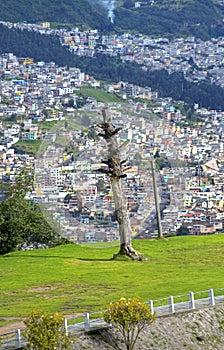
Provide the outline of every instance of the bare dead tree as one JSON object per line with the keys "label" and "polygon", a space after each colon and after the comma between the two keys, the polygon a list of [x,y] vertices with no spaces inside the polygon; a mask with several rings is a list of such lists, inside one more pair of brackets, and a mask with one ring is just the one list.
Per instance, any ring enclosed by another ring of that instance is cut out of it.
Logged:
{"label": "bare dead tree", "polygon": [[105,173],[109,176],[112,190],[115,207],[115,212],[117,221],[119,226],[120,244],[120,250],[118,254],[122,255],[126,255],[134,259],[141,259],[136,251],[132,247],[131,231],[131,227],[125,198],[124,193],[122,186],[122,178],[126,177],[125,170],[128,170],[124,166],[125,162],[124,155],[127,151],[127,147],[129,142],[125,142],[120,145],[119,144],[117,136],[118,132],[123,128],[115,128],[112,122],[111,116],[108,109],[104,108],[102,111],[103,119],[102,123],[98,125],[102,131],[98,135],[104,138],[107,144],[107,155],[106,159],[101,162],[106,166],[99,169],[100,172]]}

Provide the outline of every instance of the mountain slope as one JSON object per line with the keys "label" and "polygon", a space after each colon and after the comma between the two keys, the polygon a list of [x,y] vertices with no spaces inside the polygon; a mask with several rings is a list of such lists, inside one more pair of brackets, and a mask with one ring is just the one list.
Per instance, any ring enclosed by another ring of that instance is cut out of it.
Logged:
{"label": "mountain slope", "polygon": [[69,24],[74,27],[83,27],[96,28],[100,30],[111,30],[111,24],[109,20],[105,15],[103,8],[98,6],[94,6],[87,0],[62,0],[58,1],[42,0],[31,1],[19,0],[0,0],[0,20],[4,21],[19,22],[26,21],[29,23],[37,23],[43,21],[47,21],[57,23],[62,23]]}
{"label": "mountain slope", "polygon": [[[146,5],[136,8],[134,4],[138,1],[130,0],[119,1],[109,0],[62,0],[53,2],[49,0],[37,0],[28,2],[24,0],[0,0],[0,20],[6,21],[17,22],[27,21],[29,23],[35,23],[43,21],[48,21],[52,23],[65,24],[71,27],[88,28],[94,28],[104,32],[114,31],[118,32],[129,31],[141,32],[142,34],[165,36],[186,36],[193,35],[202,39],[206,40],[211,37],[215,37],[223,35],[224,27],[223,19],[224,13],[224,8],[218,0],[168,0],[157,0],[152,5],[151,1],[145,1]],[[108,17],[112,16],[113,23]]]}
{"label": "mountain slope", "polygon": [[133,30],[138,31],[144,34],[172,36],[177,37],[192,35],[207,41],[210,37],[215,37],[223,35],[224,26],[222,21],[223,17],[223,7],[217,5],[211,0],[193,0],[191,1],[179,1],[179,3],[185,3],[185,5],[180,7],[169,6],[164,4],[152,6],[146,6],[135,9],[135,8],[128,9],[124,7],[118,8],[115,12],[115,19],[114,23],[117,29],[126,30]]}
{"label": "mountain slope", "polygon": [[66,65],[71,66],[75,64],[75,56],[71,53],[63,48],[60,43],[58,36],[48,35],[50,36],[38,34],[40,33],[24,30],[10,29],[3,25],[0,25],[0,54],[11,52],[20,57],[32,57],[36,61],[42,61],[48,62],[53,61],[62,66]]}

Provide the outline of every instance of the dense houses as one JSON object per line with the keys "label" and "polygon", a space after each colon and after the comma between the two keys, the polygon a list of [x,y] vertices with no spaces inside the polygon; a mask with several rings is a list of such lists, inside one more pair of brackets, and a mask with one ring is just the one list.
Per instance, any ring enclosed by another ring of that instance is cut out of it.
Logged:
{"label": "dense houses", "polygon": [[[178,38],[171,40],[161,37],[153,38],[147,35],[132,33],[128,33],[108,35],[102,35],[96,30],[90,30],[82,31],[76,27],[71,30],[59,29],[54,30],[50,28],[50,23],[46,22],[38,24],[5,22],[1,21],[0,23],[11,28],[16,28],[22,30],[36,31],[42,34],[47,35],[53,34],[59,36],[61,44],[66,47],[76,55],[92,57],[98,52],[114,56],[119,55],[123,61],[134,61],[143,66],[143,69],[157,70],[164,69],[170,73],[177,72],[182,72],[187,80],[194,82],[198,82],[206,80],[224,87],[224,61],[223,57],[224,37],[212,38],[211,40],[205,41],[194,37]],[[136,2],[135,7],[144,6],[145,2]]]}
{"label": "dense houses", "polygon": [[77,27],[74,31],[68,32],[61,32],[60,37],[61,43],[69,48],[69,50],[78,55],[83,55],[92,57],[97,52],[101,52],[111,55],[120,55],[122,61],[134,61],[142,66],[146,69],[155,70],[166,69],[169,73],[178,72],[182,72],[187,80],[194,82],[198,82],[204,80],[208,80],[223,87],[224,85],[224,66],[223,53],[224,37],[214,38],[209,41],[203,41],[194,37],[182,38],[178,38],[171,41],[166,38],[154,38],[141,34],[135,34],[125,33],[121,35],[101,35],[96,31],[80,32]]}
{"label": "dense houses", "polygon": [[[55,223],[62,234],[77,243],[101,241],[111,241],[119,239],[113,201],[113,197],[108,179],[105,174],[101,174],[97,171],[105,154],[105,145],[97,135],[97,126],[101,121],[101,111],[104,105],[89,96],[82,108],[79,108],[77,90],[84,86],[101,86],[94,78],[87,76],[77,68],[58,67],[53,63],[35,62],[30,58],[18,58],[9,53],[0,56],[0,115],[1,119],[0,130],[0,149],[1,153],[0,176],[2,180],[14,183],[16,174],[21,167],[35,167],[35,190],[26,196],[28,200],[41,203],[44,215]],[[183,232],[190,234],[210,234],[224,232],[224,183],[223,179],[224,161],[223,153],[224,147],[223,131],[224,127],[224,116],[222,112],[200,109],[195,104],[195,114],[201,117],[201,122],[191,125],[171,98],[161,99],[150,88],[144,89],[125,82],[118,82],[112,86],[105,85],[105,90],[113,94],[115,89],[120,92],[121,102],[109,104],[114,125],[123,128],[119,134],[119,143],[129,144],[127,153],[128,165],[123,185],[132,228],[134,236],[151,237],[155,227],[155,210],[152,177],[150,163],[153,158],[166,161],[166,165],[158,169],[157,184],[161,202],[162,226],[165,235],[179,234]],[[18,141],[34,143],[39,141],[39,150],[34,157],[25,152],[19,153],[17,149]],[[150,109],[145,102],[135,102],[135,96],[140,94],[154,103]],[[87,120],[93,126],[86,125]]]}

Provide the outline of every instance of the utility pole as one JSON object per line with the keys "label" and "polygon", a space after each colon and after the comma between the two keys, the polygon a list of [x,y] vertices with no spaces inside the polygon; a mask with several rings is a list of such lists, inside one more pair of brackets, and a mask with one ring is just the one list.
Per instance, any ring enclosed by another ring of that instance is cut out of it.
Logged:
{"label": "utility pole", "polygon": [[158,193],[157,189],[157,185],[155,169],[155,161],[153,160],[150,161],[151,165],[152,174],[153,184],[154,198],[155,202],[156,216],[157,220],[158,236],[160,238],[164,237],[163,236],[161,222],[160,210],[159,201]]}

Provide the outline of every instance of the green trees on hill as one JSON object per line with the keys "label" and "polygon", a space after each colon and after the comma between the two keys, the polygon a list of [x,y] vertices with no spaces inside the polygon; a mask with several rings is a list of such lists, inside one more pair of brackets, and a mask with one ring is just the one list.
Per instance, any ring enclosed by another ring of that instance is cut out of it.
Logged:
{"label": "green trees on hill", "polygon": [[150,86],[154,91],[158,91],[160,97],[165,97],[169,96],[176,100],[182,100],[187,103],[185,104],[194,105],[194,103],[198,103],[200,107],[204,107],[212,109],[224,110],[224,89],[207,81],[205,81],[198,83],[191,83],[185,79],[183,73],[178,72],[170,74],[165,70],[143,71],[141,67],[135,63],[122,63],[119,57],[110,57],[102,54],[98,54],[92,59],[83,57],[81,60],[78,56],[75,59],[75,65],[89,74],[100,80],[119,81],[126,81],[143,87]]}
{"label": "green trees on hill", "polygon": [[191,1],[155,1],[154,5],[143,6],[135,9],[133,1],[123,1],[123,7],[117,8],[115,18],[115,26],[117,31],[122,30],[133,31],[151,35],[156,35],[172,37],[195,36],[203,40],[207,40],[212,37],[221,36],[224,28],[222,20],[223,14],[223,8],[219,6],[210,0],[205,0],[203,1],[197,0]]}
{"label": "green trees on hill", "polygon": [[27,170],[22,170],[18,176],[17,181],[15,185],[7,186],[3,190],[6,195],[6,199],[0,203],[0,254],[5,254],[16,249],[21,247],[25,244],[29,246],[37,247],[41,244],[52,245],[60,241],[59,235],[46,220],[43,215],[39,205],[28,201],[24,198],[27,191],[31,190],[32,186],[32,177]]}
{"label": "green trees on hill", "polygon": [[74,56],[60,45],[59,37],[52,35],[42,35],[36,32],[32,32],[25,30],[23,31],[14,29],[10,29],[3,25],[0,25],[0,54],[10,52],[14,53],[17,57],[32,57],[36,61],[43,61],[48,62],[55,61],[59,66],[63,66],[67,65],[70,66],[74,65]]}
{"label": "green trees on hill", "polygon": [[2,1],[0,9],[0,19],[4,21],[19,22],[27,21],[29,23],[35,23],[49,21],[49,22],[69,24],[70,27],[91,28],[96,28],[100,30],[110,30],[112,25],[105,15],[102,7],[98,6],[98,7],[93,6],[89,0],[66,0],[54,2],[47,0],[34,1],[30,4],[24,0],[17,1],[15,0],[7,0],[7,2]]}
{"label": "green trees on hill", "polygon": [[1,3],[0,12],[0,19],[5,21],[18,22],[26,21],[30,23],[34,23],[48,21],[54,24],[60,24],[70,28],[78,27],[84,29],[90,28],[94,29],[98,29],[102,32],[122,32],[126,31],[133,32],[139,32],[144,34],[166,36],[172,37],[193,35],[204,40],[222,35],[224,27],[222,19],[224,10],[218,3],[211,0],[191,0],[167,1],[165,0],[155,1],[153,5],[148,1],[148,4],[139,8],[135,8],[136,1],[130,0],[116,1],[116,7],[114,10],[115,19],[113,24],[109,19],[106,12],[105,6],[102,6],[103,1],[97,0],[66,0],[55,2],[48,0],[41,0],[33,2],[30,7],[25,0],[8,0]]}

